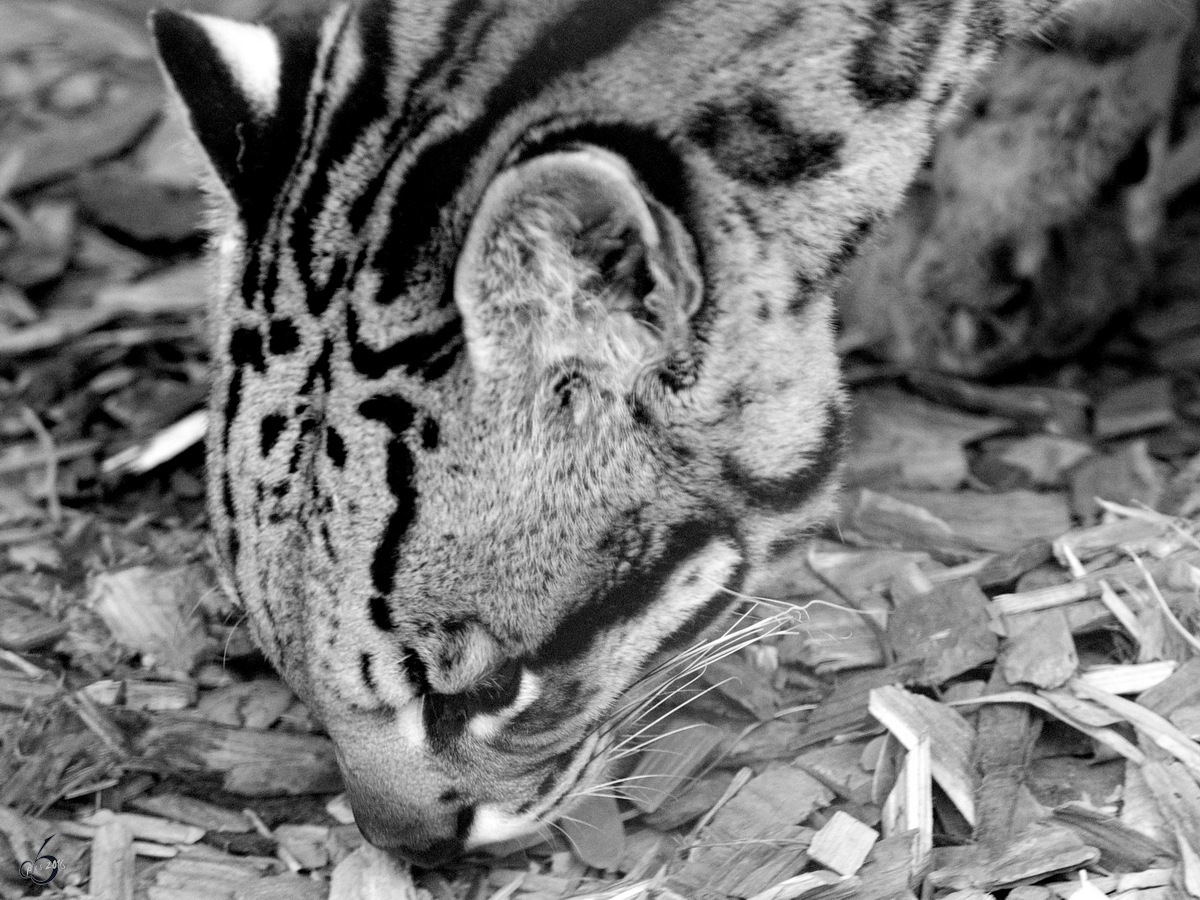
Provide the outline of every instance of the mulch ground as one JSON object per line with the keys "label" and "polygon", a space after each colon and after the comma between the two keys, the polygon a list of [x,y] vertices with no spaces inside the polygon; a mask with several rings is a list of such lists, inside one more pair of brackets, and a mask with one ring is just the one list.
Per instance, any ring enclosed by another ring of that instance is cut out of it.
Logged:
{"label": "mulch ground", "polygon": [[[689,703],[668,716],[648,714],[628,747],[631,767],[622,783],[598,790],[548,834],[442,872],[407,872],[363,844],[344,801],[330,741],[252,647],[240,614],[218,590],[206,555],[200,437],[206,388],[199,195],[182,158],[179,125],[161,115],[164,97],[144,30],[142,0],[0,0],[0,519],[0,896],[245,900],[369,897],[497,898],[616,897],[772,898],[1200,898],[1200,340],[1195,305],[1151,310],[1086,360],[1025,374],[1021,382],[986,384],[849,362],[856,404],[842,515],[820,537],[749,588],[724,640],[678,664],[676,686]],[[190,7],[253,16],[269,4],[210,0]]]}

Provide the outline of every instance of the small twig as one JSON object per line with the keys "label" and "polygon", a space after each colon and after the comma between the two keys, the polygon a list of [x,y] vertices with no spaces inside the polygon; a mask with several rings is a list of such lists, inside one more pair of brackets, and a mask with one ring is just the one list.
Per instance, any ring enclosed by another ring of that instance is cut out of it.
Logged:
{"label": "small twig", "polygon": [[44,455],[46,468],[45,489],[48,515],[55,526],[62,523],[62,509],[58,492],[58,457],[54,439],[36,414],[28,407],[22,405],[21,412],[23,421],[34,435]]}
{"label": "small twig", "polygon": [[1139,556],[1131,553],[1131,557],[1141,573],[1150,591],[1151,595],[1160,606],[1165,616],[1169,622],[1193,649],[1200,651],[1200,640],[1190,633],[1174,614],[1158,587],[1152,575]]}

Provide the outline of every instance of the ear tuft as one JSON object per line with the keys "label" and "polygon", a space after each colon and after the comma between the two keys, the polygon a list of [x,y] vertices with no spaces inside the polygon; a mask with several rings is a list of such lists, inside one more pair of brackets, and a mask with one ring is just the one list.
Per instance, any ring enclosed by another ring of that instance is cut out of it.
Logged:
{"label": "ear tuft", "polygon": [[282,62],[278,38],[270,28],[207,15],[159,10],[151,14],[150,26],[162,65],[188,113],[191,125],[222,180],[232,188],[243,169],[247,143],[265,128],[277,112],[280,99]]}

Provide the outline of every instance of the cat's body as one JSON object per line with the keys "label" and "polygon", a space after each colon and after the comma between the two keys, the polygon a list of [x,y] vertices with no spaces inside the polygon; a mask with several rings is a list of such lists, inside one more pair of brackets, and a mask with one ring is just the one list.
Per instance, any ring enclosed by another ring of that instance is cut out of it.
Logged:
{"label": "cat's body", "polygon": [[244,602],[259,643],[333,736],[358,822],[371,842],[428,862],[550,819],[604,769],[602,723],[653,657],[694,640],[759,564],[797,541],[832,508],[845,407],[833,346],[831,291],[849,257],[896,206],[963,84],[987,62],[1002,35],[1025,32],[1057,3],[969,0],[850,0],[842,2],[368,0],[317,23],[253,26],[164,12],[153,22],[161,54],[215,170],[217,294],[213,318],[215,370],[209,455],[211,514],[225,584]]}

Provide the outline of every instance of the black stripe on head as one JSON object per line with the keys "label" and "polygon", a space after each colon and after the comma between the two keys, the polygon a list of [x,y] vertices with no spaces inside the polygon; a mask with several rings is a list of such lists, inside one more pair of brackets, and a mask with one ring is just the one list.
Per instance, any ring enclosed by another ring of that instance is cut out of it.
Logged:
{"label": "black stripe on head", "polygon": [[454,318],[432,331],[415,334],[376,351],[360,338],[358,317],[352,306],[348,306],[346,312],[346,332],[349,345],[351,363],[360,374],[371,379],[379,379],[401,365],[405,375],[420,374],[429,381],[435,380],[445,374],[460,357],[463,345],[461,320]]}
{"label": "black stripe on head", "polygon": [[849,78],[855,96],[870,108],[916,99],[920,91],[921,81],[936,53],[945,21],[951,10],[951,0],[875,0],[868,16],[871,26],[870,33],[855,45],[849,71]]}
{"label": "black stripe on head", "polygon": [[396,502],[396,507],[389,519],[375,552],[371,567],[373,585],[382,596],[390,595],[395,579],[395,571],[401,544],[416,514],[416,493],[412,483],[415,467],[413,455],[403,435],[416,419],[416,409],[403,398],[389,395],[378,395],[361,402],[358,412],[366,418],[387,425],[394,435],[387,448],[387,484]]}
{"label": "black stripe on head", "polygon": [[568,662],[586,654],[598,636],[638,617],[651,605],[657,601],[667,582],[681,564],[715,540],[721,538],[732,539],[734,528],[724,517],[714,511],[711,518],[688,521],[673,528],[660,552],[649,562],[629,570],[614,584],[596,593],[564,618],[536,652],[536,663],[549,666]]}
{"label": "black stripe on head", "polygon": [[997,0],[974,0],[968,19],[967,36],[963,49],[969,54],[974,54],[981,49],[993,47],[1002,36],[1005,28],[1005,19],[1002,4]]}
{"label": "black stripe on head", "polygon": [[761,188],[795,184],[799,181],[819,177],[837,166],[845,139],[841,133],[803,129],[790,122],[782,109],[780,98],[755,86],[744,86],[728,101],[704,103],[687,127],[688,136],[699,145],[709,150],[716,165],[731,178]]}
{"label": "black stripe on head", "polygon": [[482,115],[462,131],[426,148],[413,164],[395,198],[389,237],[377,255],[388,263],[380,268],[385,272],[378,294],[379,302],[388,303],[418,287],[427,286],[431,279],[439,279],[442,306],[453,304],[446,275],[456,250],[452,235],[443,234],[440,218],[465,180],[470,167],[504,117],[545,90],[554,81],[615,50],[640,25],[660,12],[670,0],[582,0],[548,26],[489,92]]}
{"label": "black stripe on head", "polygon": [[[324,207],[330,188],[329,176],[332,170],[352,152],[364,129],[387,114],[387,81],[392,62],[390,40],[392,15],[387,0],[366,0],[354,12],[359,28],[343,32],[342,41],[357,37],[364,60],[356,82],[348,88],[342,101],[331,113],[325,143],[314,156],[312,175],[299,201],[293,225],[296,236],[293,245],[298,270],[304,282],[309,312],[315,316],[325,312],[334,293],[345,283],[349,267],[346,256],[338,255],[327,278],[318,280],[313,269],[313,249],[321,244],[315,237],[316,211]],[[351,248],[334,248],[335,253],[353,252]]]}
{"label": "black stripe on head", "polygon": [[722,477],[746,497],[749,503],[758,508],[782,512],[797,508],[828,483],[841,461],[845,441],[846,413],[837,402],[830,402],[826,408],[825,420],[817,447],[812,453],[808,463],[792,474],[775,478],[758,476],[747,472],[741,464],[731,457],[725,457],[722,466]]}

